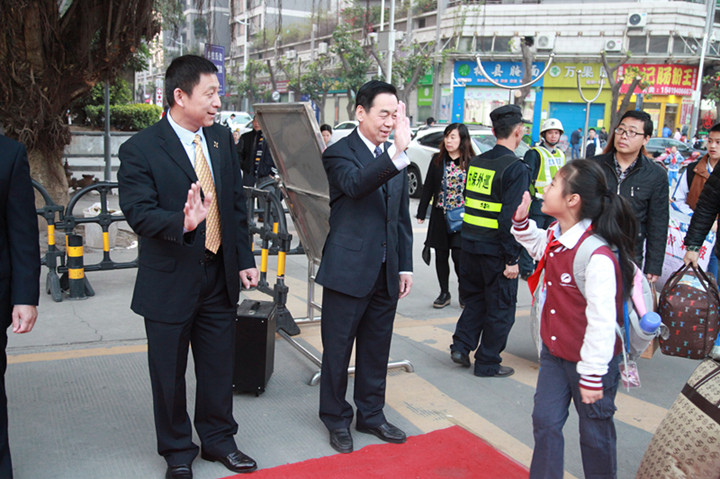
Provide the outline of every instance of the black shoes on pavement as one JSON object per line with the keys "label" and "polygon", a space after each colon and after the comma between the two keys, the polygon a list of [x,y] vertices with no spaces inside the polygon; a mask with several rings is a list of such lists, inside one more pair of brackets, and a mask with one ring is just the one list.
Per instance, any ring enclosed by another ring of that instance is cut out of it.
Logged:
{"label": "black shoes on pavement", "polygon": [[165,477],[167,479],[192,479],[193,475],[191,465],[185,464],[181,464],[183,465],[168,466]]}
{"label": "black shoes on pavement", "polygon": [[353,442],[351,434],[349,428],[342,428],[342,429],[329,430],[330,444],[334,449],[340,453],[349,453],[353,452]]}
{"label": "black shoes on pavement", "polygon": [[451,353],[451,357],[452,361],[463,366],[467,368],[471,365],[468,354],[453,350]]}
{"label": "black shoes on pavement", "polygon": [[237,449],[224,457],[215,456],[202,452],[201,455],[202,459],[213,462],[220,462],[228,469],[237,473],[246,473],[251,472],[257,469],[257,462]]}
{"label": "black shoes on pavement", "polygon": [[433,308],[440,309],[450,305],[451,299],[451,294],[448,292],[441,292],[439,296],[434,300],[433,304]]}
{"label": "black shoes on pavement", "polygon": [[360,432],[374,435],[385,442],[400,444],[406,442],[406,434],[401,430],[388,422],[376,427],[355,427]]}
{"label": "black shoes on pavement", "polygon": [[513,368],[506,366],[500,365],[498,371],[494,374],[483,374],[476,370],[474,372],[475,376],[482,377],[496,377],[500,378],[512,376],[515,372]]}

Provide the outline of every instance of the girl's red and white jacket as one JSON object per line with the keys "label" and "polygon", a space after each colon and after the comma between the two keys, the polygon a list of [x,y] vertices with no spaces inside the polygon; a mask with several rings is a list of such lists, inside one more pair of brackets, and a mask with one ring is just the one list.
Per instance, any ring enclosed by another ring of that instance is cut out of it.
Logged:
{"label": "girl's red and white jacket", "polygon": [[558,222],[553,223],[547,231],[538,229],[534,221],[527,219],[521,223],[513,222],[512,234],[534,259],[541,260],[547,250],[544,285],[534,301],[543,301],[540,332],[543,343],[553,355],[572,362],[577,362],[577,371],[580,376],[580,386],[586,389],[602,390],[601,377],[607,373],[608,364],[614,355],[621,352],[621,346],[616,334],[615,327],[618,315],[622,315],[622,281],[617,260],[611,250],[605,246],[598,248],[591,256],[585,271],[585,296],[578,290],[573,275],[573,261],[577,245],[589,235],[588,229],[591,225],[591,219],[582,220],[561,235]]}

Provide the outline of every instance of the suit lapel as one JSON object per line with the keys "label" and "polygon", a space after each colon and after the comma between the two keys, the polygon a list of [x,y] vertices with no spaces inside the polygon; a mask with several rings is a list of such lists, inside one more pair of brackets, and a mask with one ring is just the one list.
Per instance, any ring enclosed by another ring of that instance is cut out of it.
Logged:
{"label": "suit lapel", "polygon": [[166,116],[160,122],[160,145],[167,152],[170,157],[188,177],[193,183],[199,180],[189,160],[187,153],[175,132],[170,125]]}
{"label": "suit lapel", "polygon": [[349,146],[355,154],[354,156],[358,161],[359,165],[363,167],[367,165],[371,161],[375,158],[374,157],[360,137],[357,128],[348,136],[348,142]]}

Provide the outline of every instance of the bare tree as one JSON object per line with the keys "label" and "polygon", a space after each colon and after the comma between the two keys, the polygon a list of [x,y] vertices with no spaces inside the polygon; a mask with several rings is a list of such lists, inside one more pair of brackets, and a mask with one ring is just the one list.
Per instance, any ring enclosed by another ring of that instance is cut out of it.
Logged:
{"label": "bare tree", "polygon": [[[532,48],[534,41],[532,37],[525,37],[520,42],[522,57],[522,64],[524,71],[522,81],[523,85],[529,83],[532,79],[533,64],[535,60],[535,54]],[[525,108],[526,98],[530,93],[532,86],[527,86],[518,90],[518,95],[514,97],[514,102],[521,110]]]}
{"label": "bare tree", "polygon": [[618,102],[621,88],[624,82],[624,77],[616,78],[616,73],[619,67],[623,66],[630,57],[630,53],[625,53],[624,58],[611,66],[609,62],[605,51],[601,51],[601,58],[611,90],[611,111],[610,130],[615,128],[621,115],[627,108],[629,104],[631,96],[637,87],[645,88],[647,85],[644,81],[644,75],[637,68],[629,69],[628,72],[634,75],[633,79],[623,100],[618,107]]}

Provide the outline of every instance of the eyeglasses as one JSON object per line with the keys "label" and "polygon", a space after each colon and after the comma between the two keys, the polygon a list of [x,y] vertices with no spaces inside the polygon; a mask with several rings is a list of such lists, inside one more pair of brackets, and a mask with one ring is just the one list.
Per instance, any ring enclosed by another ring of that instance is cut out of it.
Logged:
{"label": "eyeglasses", "polygon": [[622,137],[623,135],[627,135],[628,138],[633,138],[642,133],[639,132],[630,130],[626,130],[622,128],[619,127],[614,130],[615,134]]}

